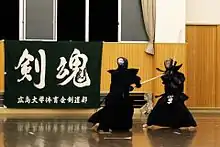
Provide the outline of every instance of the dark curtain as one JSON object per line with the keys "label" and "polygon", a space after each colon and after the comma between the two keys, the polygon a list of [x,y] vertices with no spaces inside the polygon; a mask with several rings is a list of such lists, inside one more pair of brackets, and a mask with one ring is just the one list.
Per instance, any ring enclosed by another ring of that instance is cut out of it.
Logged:
{"label": "dark curtain", "polygon": [[85,41],[85,0],[77,0],[79,1],[73,0],[58,0],[58,7],[57,30],[57,34],[58,40],[64,40],[81,41]]}
{"label": "dark curtain", "polygon": [[89,37],[90,41],[100,41],[113,42],[117,42],[118,40],[118,0],[108,0],[110,1],[102,0],[90,0],[90,12],[89,33]]}
{"label": "dark curtain", "polygon": [[19,0],[2,0],[0,4],[0,12],[1,16],[0,21],[0,41],[1,39],[14,40],[18,40],[19,38]]}

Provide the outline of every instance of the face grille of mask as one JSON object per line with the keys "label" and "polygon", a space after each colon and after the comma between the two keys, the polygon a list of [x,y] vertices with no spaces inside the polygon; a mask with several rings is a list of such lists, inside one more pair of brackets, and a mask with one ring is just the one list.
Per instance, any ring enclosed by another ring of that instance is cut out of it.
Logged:
{"label": "face grille of mask", "polygon": [[128,63],[127,59],[123,57],[119,57],[117,60],[118,68],[120,68],[127,69],[128,67]]}
{"label": "face grille of mask", "polygon": [[172,59],[168,59],[164,61],[164,64],[165,68],[169,68],[173,66],[173,60]]}
{"label": "face grille of mask", "polygon": [[120,65],[124,65],[124,60],[121,58],[118,59],[118,64]]}

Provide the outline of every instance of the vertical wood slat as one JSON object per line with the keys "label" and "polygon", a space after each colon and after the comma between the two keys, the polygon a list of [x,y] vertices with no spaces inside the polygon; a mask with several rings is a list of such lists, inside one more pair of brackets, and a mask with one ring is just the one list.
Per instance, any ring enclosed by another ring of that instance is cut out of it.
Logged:
{"label": "vertical wood slat", "polygon": [[217,34],[216,31],[217,27],[215,26],[187,26],[186,29],[187,53],[187,76],[188,80],[187,85],[187,90],[188,94],[190,97],[187,104],[192,107],[215,107],[216,87],[216,74],[215,70],[216,66],[216,39]]}
{"label": "vertical wood slat", "polygon": [[216,101],[216,107],[220,107],[220,26],[217,26],[217,36],[216,43],[217,41],[216,52],[216,90],[215,88],[216,92],[216,97],[215,95]]}
{"label": "vertical wood slat", "polygon": [[0,93],[4,92],[4,65],[5,67],[4,62],[4,41],[2,40],[0,40]]}

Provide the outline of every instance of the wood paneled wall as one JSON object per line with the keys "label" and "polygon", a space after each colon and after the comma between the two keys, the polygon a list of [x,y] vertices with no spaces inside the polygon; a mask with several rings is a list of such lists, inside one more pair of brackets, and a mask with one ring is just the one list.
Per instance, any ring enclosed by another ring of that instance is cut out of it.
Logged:
{"label": "wood paneled wall", "polygon": [[[129,67],[134,68],[138,68],[139,70],[139,76],[140,76],[142,80],[146,80],[152,77],[153,77],[153,72],[152,68],[153,62],[153,56],[147,55],[144,51],[147,45],[148,44],[126,43],[104,43],[103,49],[102,62],[101,81],[101,91],[107,91],[109,90],[110,82],[110,75],[111,74],[107,73],[107,70],[118,67],[116,61],[118,57],[122,56],[128,59],[129,65]],[[148,83],[143,85],[141,89],[135,89],[135,91],[142,91],[151,92],[152,90],[152,83]]]}
{"label": "wood paneled wall", "polygon": [[4,92],[4,42],[0,40],[0,92]]}
{"label": "wood paneled wall", "polygon": [[216,42],[217,40],[216,51],[216,90],[215,88],[216,92],[216,107],[220,107],[220,26],[217,26],[217,37]]}
{"label": "wood paneled wall", "polygon": [[195,25],[191,26],[187,26],[186,32],[187,50],[187,87],[187,93],[190,97],[187,104],[192,107],[218,107],[220,102],[218,99],[219,89],[218,87],[220,80],[218,76],[219,69],[216,63],[218,62],[217,53],[217,44],[219,44],[217,40],[219,34],[218,31],[219,27],[215,26],[198,26]]}

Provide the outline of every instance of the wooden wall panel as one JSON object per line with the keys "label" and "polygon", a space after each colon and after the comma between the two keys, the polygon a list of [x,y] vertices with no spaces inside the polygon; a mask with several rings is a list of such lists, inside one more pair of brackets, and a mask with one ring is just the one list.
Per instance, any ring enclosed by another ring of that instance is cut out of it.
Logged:
{"label": "wooden wall panel", "polygon": [[0,92],[4,92],[4,42],[2,41],[0,41]]}
{"label": "wooden wall panel", "polygon": [[216,100],[216,107],[220,107],[220,26],[217,26],[217,39],[216,54],[216,98],[215,96]]}
{"label": "wooden wall panel", "polygon": [[[107,73],[107,70],[118,67],[117,66],[116,59],[121,56],[127,58],[129,63],[129,67],[133,68],[137,68],[140,69],[139,74],[140,78],[141,76],[142,81],[150,78],[153,77],[152,64],[153,66],[153,56],[146,54],[144,51],[147,45],[145,44],[139,43],[141,44],[133,43],[125,43],[104,43],[103,49],[102,62],[101,82],[101,91],[107,91],[109,90],[110,82],[110,74]],[[139,91],[152,92],[152,83],[148,83],[144,85],[140,89],[136,89],[135,91]]]}
{"label": "wooden wall panel", "polygon": [[192,107],[215,107],[215,95],[216,91],[215,87],[216,81],[216,74],[215,70],[216,64],[216,37],[217,33],[216,32],[217,27],[215,26],[187,26],[186,29],[186,39],[188,44],[187,45],[187,62],[188,60],[187,67],[187,79],[188,77],[187,86],[187,93],[190,97],[187,104]]}
{"label": "wooden wall panel", "polygon": [[[153,62],[154,62],[153,71],[154,69],[154,75],[156,76],[161,74],[163,74],[155,69],[157,68],[164,69],[164,60],[166,60],[168,58],[172,58],[177,61],[177,64],[183,64],[183,65],[180,71],[184,73],[185,75],[186,71],[186,65],[187,67],[186,60],[186,44],[156,44],[155,49],[156,49],[155,52],[157,54],[155,54]],[[153,90],[155,95],[158,95],[164,93],[164,87],[163,87],[161,79],[160,78],[154,81],[154,90]]]}

